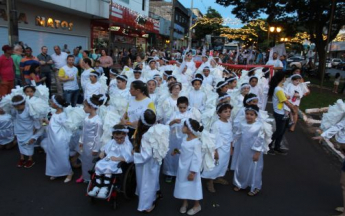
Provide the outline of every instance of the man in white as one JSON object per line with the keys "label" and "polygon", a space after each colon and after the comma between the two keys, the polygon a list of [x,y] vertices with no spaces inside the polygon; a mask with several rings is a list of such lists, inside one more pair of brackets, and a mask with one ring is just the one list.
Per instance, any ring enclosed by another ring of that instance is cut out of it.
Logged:
{"label": "man in white", "polygon": [[55,53],[51,55],[51,57],[54,63],[54,78],[56,82],[57,90],[58,94],[62,95],[62,88],[60,80],[58,78],[58,73],[60,69],[61,68],[67,64],[67,58],[68,54],[64,52],[61,52],[61,48],[58,46],[54,46],[54,51]]}
{"label": "man in white", "polygon": [[273,68],[276,72],[278,70],[282,70],[283,68],[283,64],[278,58],[278,54],[279,53],[275,52],[273,54],[273,59],[271,59],[265,64],[268,65],[272,65],[275,67]]}
{"label": "man in white", "polygon": [[67,65],[64,66],[60,68],[58,74],[58,78],[63,84],[63,96],[67,103],[69,103],[74,107],[75,107],[77,102],[79,93],[78,76],[78,70],[74,65],[74,56],[72,55],[68,55],[67,60]]}

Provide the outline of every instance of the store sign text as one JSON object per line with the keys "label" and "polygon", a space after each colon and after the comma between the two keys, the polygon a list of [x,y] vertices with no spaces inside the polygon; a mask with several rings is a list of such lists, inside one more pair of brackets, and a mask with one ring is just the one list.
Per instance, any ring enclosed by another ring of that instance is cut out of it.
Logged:
{"label": "store sign text", "polygon": [[48,18],[40,16],[36,16],[35,20],[35,24],[38,26],[48,27],[56,29],[60,29],[72,31],[73,29],[73,23],[71,22],[63,21],[56,19],[55,19],[48,17]]}

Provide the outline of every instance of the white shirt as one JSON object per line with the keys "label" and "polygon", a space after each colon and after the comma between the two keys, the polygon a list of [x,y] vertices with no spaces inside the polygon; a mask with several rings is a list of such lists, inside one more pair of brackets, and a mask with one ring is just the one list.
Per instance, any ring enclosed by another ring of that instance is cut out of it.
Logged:
{"label": "white shirt", "polygon": [[270,60],[265,64],[268,65],[273,65],[275,67],[283,67],[283,64],[279,59],[273,60],[274,59]]}
{"label": "white shirt", "polygon": [[98,82],[94,83],[94,84],[90,82],[91,83],[87,83],[85,87],[84,98],[85,99],[89,98],[90,97],[94,94],[98,95],[99,94],[103,94],[104,92],[102,91],[102,87],[100,83],[101,82]]}
{"label": "white shirt", "polygon": [[57,69],[59,69],[64,66],[67,65],[67,58],[68,54],[64,52],[61,52],[60,55],[58,55],[55,53],[51,55],[51,57],[54,63],[54,67]]}
{"label": "white shirt", "polygon": [[69,81],[65,82],[63,82],[63,89],[66,90],[78,90],[79,88],[78,82],[77,80],[78,74],[78,70],[77,68],[73,66],[74,67],[70,67],[66,65],[62,67],[65,73],[65,77],[74,77],[74,80]]}
{"label": "white shirt", "polygon": [[86,87],[86,85],[90,83],[90,72],[95,71],[91,68],[84,70],[81,74],[81,86],[83,89],[84,91]]}

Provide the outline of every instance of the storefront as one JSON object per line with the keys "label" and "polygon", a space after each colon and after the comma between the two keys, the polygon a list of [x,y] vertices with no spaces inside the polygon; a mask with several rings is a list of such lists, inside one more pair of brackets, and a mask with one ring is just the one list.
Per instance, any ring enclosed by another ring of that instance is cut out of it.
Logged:
{"label": "storefront", "polygon": [[[90,46],[90,33],[91,35],[90,25],[91,19],[86,16],[78,16],[70,11],[61,9],[57,10],[47,8],[20,2],[17,3],[18,17],[19,37],[19,41],[21,41],[25,44],[33,49],[33,54],[35,55],[39,54],[42,46],[48,46],[48,53],[53,53],[53,46],[58,45],[62,48],[66,43],[71,53],[74,47],[80,46],[84,49],[88,49]],[[7,13],[5,5],[0,5],[0,46],[8,43],[8,31],[7,27],[8,23],[6,16]]]}

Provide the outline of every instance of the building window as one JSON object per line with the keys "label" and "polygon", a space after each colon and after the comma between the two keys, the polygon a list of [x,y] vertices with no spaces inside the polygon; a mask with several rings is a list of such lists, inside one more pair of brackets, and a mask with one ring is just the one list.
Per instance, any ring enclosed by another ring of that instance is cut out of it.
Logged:
{"label": "building window", "polygon": [[129,0],[119,0],[125,3],[129,4]]}
{"label": "building window", "polygon": [[142,0],[142,10],[145,11],[145,5],[146,1],[144,0]]}
{"label": "building window", "polygon": [[176,13],[175,20],[178,21],[178,15]]}

